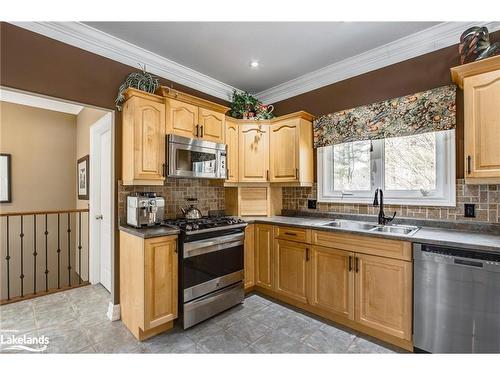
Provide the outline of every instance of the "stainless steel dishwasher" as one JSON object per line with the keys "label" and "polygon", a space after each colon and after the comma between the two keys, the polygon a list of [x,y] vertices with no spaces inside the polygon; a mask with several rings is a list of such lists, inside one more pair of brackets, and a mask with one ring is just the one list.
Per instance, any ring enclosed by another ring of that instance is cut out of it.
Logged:
{"label": "stainless steel dishwasher", "polygon": [[463,249],[421,244],[414,244],[414,345],[416,350],[434,353],[500,353],[500,254]]}

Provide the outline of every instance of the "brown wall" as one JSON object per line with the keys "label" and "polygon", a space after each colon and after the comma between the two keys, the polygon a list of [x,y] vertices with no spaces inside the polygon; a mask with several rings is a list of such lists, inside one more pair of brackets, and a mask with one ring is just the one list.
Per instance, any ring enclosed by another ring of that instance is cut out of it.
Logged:
{"label": "brown wall", "polygon": [[[305,110],[317,116],[338,111],[381,101],[438,87],[452,83],[450,73],[450,68],[459,64],[458,45],[455,45],[414,58],[354,77],[278,102],[274,104],[276,114],[281,115],[301,110]],[[457,178],[463,178],[463,94],[460,89],[457,93],[457,128],[456,133],[457,145],[456,149],[457,155]],[[500,40],[500,31],[489,35],[492,42]]]}
{"label": "brown wall", "polygon": [[[0,85],[77,102],[83,104],[114,110],[114,102],[119,86],[128,74],[135,70],[131,67],[49,38],[1,21],[0,26]],[[115,176],[118,181],[121,177],[121,115],[116,112],[115,121]],[[222,104],[228,105],[225,101],[165,79],[161,79],[161,84],[170,86],[190,94]],[[113,298],[116,304],[119,300],[119,285],[118,281],[119,269],[119,248],[116,244],[114,261],[115,278]],[[118,244],[118,231],[115,235]],[[117,202],[117,192],[114,200]],[[117,220],[117,211],[114,216]]]}

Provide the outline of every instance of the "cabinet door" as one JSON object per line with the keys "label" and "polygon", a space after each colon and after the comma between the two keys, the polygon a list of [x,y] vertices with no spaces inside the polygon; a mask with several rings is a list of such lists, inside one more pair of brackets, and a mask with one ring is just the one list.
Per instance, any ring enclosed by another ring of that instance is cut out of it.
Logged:
{"label": "cabinet door", "polygon": [[255,250],[255,227],[253,223],[245,228],[244,254],[244,272],[245,276],[244,287],[247,288],[254,286],[255,282],[255,268],[254,266],[255,262],[255,258],[254,254]]}
{"label": "cabinet door", "polygon": [[278,122],[270,126],[270,182],[293,182],[298,181],[299,175],[299,154],[298,150],[299,146],[299,121],[293,119]]}
{"label": "cabinet door", "polygon": [[273,225],[257,224],[255,226],[255,285],[265,288],[272,289],[273,285],[273,249]]}
{"label": "cabinet door", "polygon": [[177,317],[178,262],[177,245],[176,237],[161,237],[148,240],[146,240],[144,250],[144,330],[156,327],[167,322],[171,321]]}
{"label": "cabinet door", "polygon": [[309,263],[310,273],[309,304],[332,313],[338,314],[350,319],[354,319],[354,253],[330,248],[313,246]]}
{"label": "cabinet door", "polygon": [[274,257],[275,255],[274,268],[275,272],[274,277],[275,290],[279,293],[303,303],[307,303],[307,265],[309,258],[309,249],[307,244],[282,240],[274,240]]}
{"label": "cabinet door", "polygon": [[227,146],[227,180],[225,181],[232,182],[238,182],[238,126],[236,121],[230,119],[226,119],[226,131],[225,138]]}
{"label": "cabinet door", "polygon": [[142,98],[134,98],[134,106],[133,104],[134,117],[134,178],[140,180],[148,180],[152,181],[159,180],[164,180],[165,146],[165,119],[164,104],[155,102]]}
{"label": "cabinet door", "polygon": [[199,137],[205,140],[220,143],[224,143],[225,115],[221,113],[207,109],[199,108],[199,123],[200,127],[199,132]]}
{"label": "cabinet door", "polygon": [[464,112],[465,116],[464,119],[465,167],[465,178],[472,180],[480,178],[486,178],[493,179],[500,182],[500,149],[499,145],[500,135],[500,70],[469,77],[464,79],[464,101],[465,107]]}
{"label": "cabinet door", "polygon": [[355,320],[359,323],[366,326],[405,340],[411,340],[412,316],[412,262],[360,254],[356,253],[355,276]]}
{"label": "cabinet door", "polygon": [[257,122],[252,123],[244,123],[239,125],[239,182],[264,182],[268,181],[269,167],[269,125],[263,125],[259,126]]}
{"label": "cabinet door", "polygon": [[197,136],[198,114],[198,107],[193,105],[172,99],[166,99],[166,128],[168,134],[174,134],[186,137],[193,138]]}

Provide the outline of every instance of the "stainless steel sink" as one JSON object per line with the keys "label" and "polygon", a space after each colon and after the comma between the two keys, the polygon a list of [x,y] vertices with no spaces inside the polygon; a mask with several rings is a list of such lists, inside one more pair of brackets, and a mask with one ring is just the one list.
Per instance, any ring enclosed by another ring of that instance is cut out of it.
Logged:
{"label": "stainless steel sink", "polygon": [[421,228],[416,226],[402,225],[378,225],[374,223],[365,222],[348,220],[341,220],[343,219],[329,222],[320,225],[326,227],[332,227],[349,230],[353,230],[371,232],[377,232],[388,233],[411,236]]}
{"label": "stainless steel sink", "polygon": [[369,231],[374,232],[381,232],[388,233],[401,234],[410,236],[417,232],[420,228],[416,226],[396,225],[388,225],[384,226],[377,226]]}
{"label": "stainless steel sink", "polygon": [[361,222],[348,220],[336,220],[322,225],[325,226],[340,228],[344,229],[355,230],[368,231],[376,228],[376,224],[369,223],[365,222]]}

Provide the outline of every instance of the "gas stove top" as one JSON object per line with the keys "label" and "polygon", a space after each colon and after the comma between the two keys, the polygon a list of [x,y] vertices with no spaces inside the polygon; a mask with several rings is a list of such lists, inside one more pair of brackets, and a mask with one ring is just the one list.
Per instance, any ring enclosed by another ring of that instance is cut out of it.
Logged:
{"label": "gas stove top", "polygon": [[163,223],[164,225],[175,226],[179,228],[182,232],[187,233],[199,233],[215,231],[223,229],[240,228],[246,226],[246,222],[243,220],[238,218],[227,216],[223,216],[219,217],[204,217],[200,219],[196,219],[192,220],[182,218],[165,220]]}

